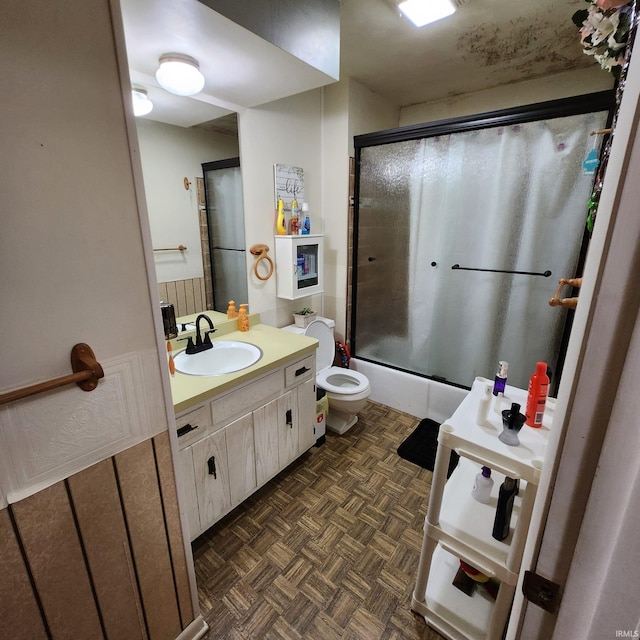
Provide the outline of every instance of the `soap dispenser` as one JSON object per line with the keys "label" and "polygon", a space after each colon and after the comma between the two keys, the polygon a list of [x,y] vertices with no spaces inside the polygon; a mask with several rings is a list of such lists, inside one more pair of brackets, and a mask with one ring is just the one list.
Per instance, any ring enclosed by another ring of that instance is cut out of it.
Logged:
{"label": "soap dispenser", "polygon": [[249,305],[245,303],[246,304],[240,304],[240,309],[238,313],[237,320],[237,330],[244,332],[249,331],[249,319],[247,307]]}

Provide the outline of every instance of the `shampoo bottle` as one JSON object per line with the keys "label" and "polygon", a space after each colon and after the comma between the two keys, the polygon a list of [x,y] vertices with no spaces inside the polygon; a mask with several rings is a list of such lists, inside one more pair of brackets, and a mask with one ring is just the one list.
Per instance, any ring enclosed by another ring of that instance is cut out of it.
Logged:
{"label": "shampoo bottle", "polygon": [[526,424],[531,427],[538,428],[542,426],[545,406],[548,393],[549,381],[547,374],[547,365],[543,362],[537,362],[535,373],[530,377],[525,415],[526,415]]}
{"label": "shampoo bottle", "polygon": [[500,488],[499,493],[492,535],[496,539],[501,541],[507,538],[509,534],[512,511],[517,488],[516,480],[507,476]]}
{"label": "shampoo bottle", "polygon": [[480,473],[476,475],[474,484],[471,495],[477,501],[486,505],[489,502],[494,482],[491,476],[491,469],[485,466],[483,466]]}

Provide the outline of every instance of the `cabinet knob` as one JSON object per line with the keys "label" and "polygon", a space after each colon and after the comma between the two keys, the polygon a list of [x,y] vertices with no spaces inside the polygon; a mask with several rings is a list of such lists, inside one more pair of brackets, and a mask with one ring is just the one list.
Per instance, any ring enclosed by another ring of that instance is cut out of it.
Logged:
{"label": "cabinet knob", "polygon": [[305,366],[300,368],[295,371],[295,375],[296,377],[304,374],[309,371],[311,369]]}
{"label": "cabinet knob", "polygon": [[209,475],[213,475],[215,480],[216,478],[217,480],[217,474],[215,460],[215,456],[211,456],[207,461]]}
{"label": "cabinet knob", "polygon": [[286,412],[286,424],[290,426],[290,428],[293,428],[292,417],[292,410],[290,409],[289,408]]}

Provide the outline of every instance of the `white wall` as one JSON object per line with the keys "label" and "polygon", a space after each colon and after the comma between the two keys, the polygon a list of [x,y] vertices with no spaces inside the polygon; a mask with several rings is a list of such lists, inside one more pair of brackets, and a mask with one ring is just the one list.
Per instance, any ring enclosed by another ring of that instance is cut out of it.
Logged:
{"label": "white wall", "polygon": [[[321,156],[322,89],[316,89],[239,113],[239,135],[245,218],[246,249],[257,243],[269,245],[271,258],[275,259],[274,237],[275,231],[274,163],[300,167],[304,170],[304,199],[309,205],[312,233],[322,233],[325,227],[322,219],[323,201],[323,178]],[[260,313],[262,322],[275,326],[284,326],[292,323],[291,312],[304,306],[310,306],[321,312],[321,294],[292,302],[276,297],[276,276],[266,281],[257,280],[253,272],[254,257],[247,251],[249,310],[253,313]]]}
{"label": "white wall", "polygon": [[400,114],[400,126],[418,124],[450,118],[481,113],[501,109],[520,106],[611,89],[613,85],[613,79],[610,73],[604,71],[595,63],[593,67],[569,71],[555,75],[456,96],[442,100],[414,105],[402,108]]}
{"label": "white wall", "polygon": [[345,340],[346,321],[349,248],[348,243],[349,173],[349,157],[354,155],[353,136],[399,126],[399,109],[353,79],[346,78],[338,83],[324,87],[323,120],[323,146],[325,218],[325,277],[324,314],[336,320],[336,338]]}
{"label": "white wall", "polygon": [[[3,363],[0,375],[0,389],[70,373],[69,353],[76,342],[88,342],[100,360],[124,353],[156,348],[147,279],[119,77],[107,3],[97,1],[71,21],[61,7],[48,11],[46,2],[36,10],[34,2],[5,4],[2,10],[0,50],[5,60],[24,60],[24,65],[0,65],[0,80],[4,93],[0,128],[0,140],[6,156],[0,178],[3,229],[0,238],[0,320],[4,328],[14,330],[14,338],[2,341]],[[46,24],[58,22],[55,29]],[[94,19],[86,14],[95,11]]]}
{"label": "white wall", "polygon": [[[203,270],[196,188],[196,176],[203,177],[201,163],[236,157],[240,154],[236,135],[226,135],[195,128],[185,128],[138,118],[136,122],[153,248],[175,247],[181,244],[187,247],[187,251],[154,252],[157,282],[163,282],[202,277]],[[183,183],[186,176],[191,184],[190,189],[186,190]]]}

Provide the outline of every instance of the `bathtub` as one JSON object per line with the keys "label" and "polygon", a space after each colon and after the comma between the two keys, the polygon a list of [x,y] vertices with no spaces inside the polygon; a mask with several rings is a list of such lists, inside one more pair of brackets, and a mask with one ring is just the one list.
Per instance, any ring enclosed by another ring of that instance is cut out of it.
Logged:
{"label": "bathtub", "polygon": [[358,359],[354,357],[350,362],[350,367],[363,374],[369,379],[371,388],[370,400],[409,414],[419,418],[431,418],[440,424],[450,417],[469,391],[462,389]]}

